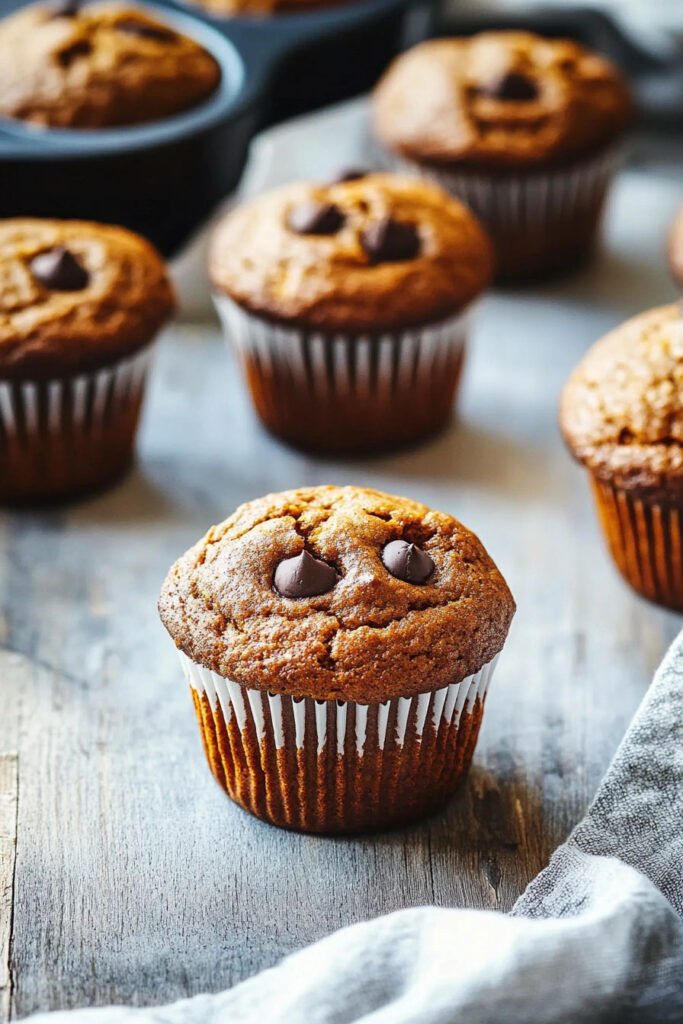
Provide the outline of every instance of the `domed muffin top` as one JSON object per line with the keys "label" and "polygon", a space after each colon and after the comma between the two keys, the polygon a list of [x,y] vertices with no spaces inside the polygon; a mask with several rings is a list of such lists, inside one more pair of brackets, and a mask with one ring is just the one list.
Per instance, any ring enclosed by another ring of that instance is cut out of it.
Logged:
{"label": "domed muffin top", "polygon": [[214,91],[221,77],[218,63],[197,43],[137,8],[107,3],[79,8],[57,0],[52,4],[30,5],[0,22],[0,114],[43,126],[90,129],[138,124],[164,118],[194,106]]}
{"label": "domed muffin top", "polygon": [[440,189],[412,178],[383,174],[370,174],[326,185],[291,184],[264,194],[230,212],[214,234],[209,263],[214,287],[254,313],[293,325],[329,331],[342,330],[378,331],[434,323],[459,311],[487,285],[493,268],[489,240],[471,212]]}
{"label": "domed muffin top", "polygon": [[508,587],[478,539],[455,519],[409,500],[362,488],[325,486],[272,494],[242,506],[227,520],[213,529],[173,565],[164,583],[159,604],[161,618],[178,647],[194,661],[246,687],[323,700],[338,699],[369,703],[441,688],[477,672],[502,649],[515,608]]}
{"label": "domed muffin top", "polygon": [[95,369],[146,344],[169,317],[176,303],[162,259],[148,242],[124,229],[87,222],[28,219],[0,220],[0,377],[29,376],[40,377]]}
{"label": "domed muffin top", "polygon": [[674,275],[679,283],[683,285],[683,207],[681,207],[671,229],[669,236],[669,245],[668,250],[669,262]]}
{"label": "domed muffin top", "polygon": [[678,305],[668,305],[638,315],[613,331],[591,348],[567,382],[562,397],[560,415],[563,434],[574,455],[602,480],[660,501],[669,496],[680,502],[683,493],[683,320]]}
{"label": "domed muffin top", "polygon": [[487,32],[468,38],[441,39],[424,43],[397,58],[377,86],[374,96],[374,119],[377,135],[388,148],[415,160],[440,164],[462,164],[492,168],[518,168],[559,163],[599,150],[624,132],[631,118],[631,102],[625,81],[616,68],[600,56],[569,40],[545,39],[527,32]]}

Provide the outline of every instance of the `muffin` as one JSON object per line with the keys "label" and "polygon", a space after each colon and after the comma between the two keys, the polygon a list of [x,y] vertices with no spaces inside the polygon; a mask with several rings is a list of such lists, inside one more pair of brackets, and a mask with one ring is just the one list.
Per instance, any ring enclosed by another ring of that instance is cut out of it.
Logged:
{"label": "muffin", "polygon": [[683,206],[679,211],[670,231],[668,242],[668,253],[669,265],[676,280],[679,284],[683,284]]}
{"label": "muffin", "polygon": [[631,119],[631,102],[626,84],[615,67],[601,57],[568,40],[549,40],[526,32],[486,32],[470,38],[443,39],[425,43],[396,58],[374,91],[374,129],[392,164],[437,181],[472,208],[491,233],[496,252],[499,279],[537,278],[568,269],[584,261],[593,246],[607,189],[615,167],[618,146]]}
{"label": "muffin", "polygon": [[589,472],[601,522],[612,555],[622,575],[642,595],[676,610],[683,610],[683,323],[678,305],[668,305],[643,313],[625,323],[591,348],[565,385],[561,405],[561,427],[569,448]]}
{"label": "muffin", "polygon": [[506,584],[477,537],[456,520],[416,502],[357,487],[322,486],[272,494],[242,506],[228,519],[213,528],[170,569],[158,603],[162,621],[177,646],[192,693],[209,767],[231,799],[260,818],[288,828],[325,832],[361,830],[390,825],[429,813],[451,796],[472,759],[488,685],[516,607]]}
{"label": "muffin", "polygon": [[213,237],[208,265],[218,309],[228,336],[237,347],[258,415],[269,430],[290,443],[311,450],[330,453],[374,452],[416,441],[444,427],[450,416],[461,370],[470,306],[489,281],[492,265],[490,245],[479,224],[462,205],[431,184],[388,174],[359,175],[326,185],[294,184],[271,191],[229,213]]}
{"label": "muffin", "polygon": [[147,242],[126,230],[87,222],[14,219],[0,222],[0,500],[4,502],[51,500],[70,497],[99,488],[121,474],[130,462],[153,338],[174,309],[174,298],[161,258]]}
{"label": "muffin", "polygon": [[258,16],[299,13],[306,13],[313,10],[342,6],[355,0],[192,0],[193,3],[216,15],[237,15]]}
{"label": "muffin", "polygon": [[138,8],[103,3],[81,8],[76,4],[57,3],[28,6],[0,22],[0,114],[42,126],[79,129],[97,129],[136,124],[168,117],[197,105],[217,88],[221,70],[213,57],[199,45]]}

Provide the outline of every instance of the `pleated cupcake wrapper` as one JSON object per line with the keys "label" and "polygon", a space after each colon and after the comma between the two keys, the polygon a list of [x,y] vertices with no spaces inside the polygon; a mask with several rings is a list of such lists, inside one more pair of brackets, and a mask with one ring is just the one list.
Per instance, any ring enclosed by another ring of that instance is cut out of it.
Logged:
{"label": "pleated cupcake wrapper", "polygon": [[43,380],[20,380],[0,381],[0,440],[28,440],[38,437],[70,432],[96,434],[102,431],[109,417],[119,408],[137,400],[141,397],[152,353],[152,345],[113,365],[90,374]]}
{"label": "pleated cupcake wrapper", "polygon": [[349,394],[390,398],[395,392],[405,392],[424,376],[437,380],[450,361],[460,358],[469,327],[472,305],[444,322],[418,329],[381,335],[307,332],[274,324],[250,314],[226,297],[213,296],[228,337],[240,352],[256,359],[262,368],[274,376],[282,375],[307,384],[311,392],[323,397],[342,397]]}
{"label": "pleated cupcake wrapper", "polygon": [[625,579],[643,596],[675,610],[683,611],[683,515],[680,507],[641,500],[626,490],[614,487],[592,476],[591,480],[600,519],[613,559]]}
{"label": "pleated cupcake wrapper", "polygon": [[262,818],[287,827],[319,831],[342,831],[412,817],[451,794],[472,759],[487,690],[499,656],[472,676],[438,690],[372,704],[292,698],[247,688],[199,665],[180,652],[184,674],[192,690],[209,764],[214,775],[233,799]]}
{"label": "pleated cupcake wrapper", "polygon": [[375,335],[306,331],[275,324],[249,313],[225,296],[214,296],[228,341],[234,346],[243,365],[257,411],[268,428],[291,442],[333,451],[371,450],[414,441],[440,428],[448,420],[459,380],[472,305],[444,321],[417,329]]}

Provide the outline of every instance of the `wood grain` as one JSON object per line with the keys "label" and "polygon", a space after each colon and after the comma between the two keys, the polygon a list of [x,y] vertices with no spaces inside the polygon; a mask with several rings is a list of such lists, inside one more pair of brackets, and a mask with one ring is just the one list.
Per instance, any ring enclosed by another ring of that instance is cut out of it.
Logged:
{"label": "wood grain", "polygon": [[0,1021],[9,1021],[12,992],[12,979],[10,959],[11,948],[13,895],[16,851],[18,802],[18,760],[16,754],[0,754]]}
{"label": "wood grain", "polygon": [[[663,267],[653,272],[655,245],[675,198],[660,187],[654,209],[645,191],[627,183],[617,197],[610,236],[620,248],[605,252],[592,274],[538,294],[492,295],[482,306],[466,375],[460,421],[434,442],[413,451],[363,463],[324,463],[290,451],[266,436],[255,423],[239,376],[214,328],[172,330],[161,345],[142,438],[140,464],[116,490],[67,510],[25,511],[0,516],[0,751],[18,751],[19,795],[11,957],[15,1017],[39,1010],[114,1002],[157,1003],[232,984],[335,928],[402,907],[428,903],[507,910],[582,814],[681,619],[638,599],[618,578],[602,545],[586,481],[564,452],[556,427],[556,404],[562,382],[589,342],[638,307],[666,300],[670,290]],[[519,610],[489,697],[473,771],[446,811],[416,827],[370,837],[331,839],[282,832],[256,821],[230,803],[209,776],[175,651],[158,621],[155,604],[162,578],[173,559],[239,503],[271,490],[324,482],[353,482],[411,496],[456,515],[477,531],[510,582]],[[7,867],[1,859],[4,898],[2,934],[7,945]],[[3,759],[3,777],[10,782],[18,761]],[[631,240],[620,232],[627,214]]]}

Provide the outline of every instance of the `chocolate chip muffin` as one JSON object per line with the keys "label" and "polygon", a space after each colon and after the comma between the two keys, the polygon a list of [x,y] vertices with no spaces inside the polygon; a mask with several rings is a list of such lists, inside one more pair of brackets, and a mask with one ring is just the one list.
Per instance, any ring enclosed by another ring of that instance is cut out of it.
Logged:
{"label": "chocolate chip muffin", "polygon": [[0,221],[0,500],[7,502],[49,500],[69,497],[98,488],[117,477],[130,463],[153,338],[174,310],[174,297],[161,258],[149,244],[127,230],[87,222],[15,219]]}
{"label": "chocolate chip muffin", "polygon": [[565,386],[561,406],[561,425],[568,447],[589,472],[601,522],[614,560],[627,581],[644,596],[678,610],[683,610],[683,323],[678,305],[667,305],[634,317],[595,345],[584,358]]}
{"label": "chocolate chip muffin", "polygon": [[198,44],[137,8],[111,4],[97,4],[80,8],[77,3],[56,2],[27,7],[0,22],[0,114],[42,126],[85,129],[99,129],[159,120],[195,106],[214,91],[220,79],[220,69],[214,58]]}
{"label": "chocolate chip muffin", "polygon": [[683,206],[677,216],[673,224],[669,235],[668,246],[668,254],[669,264],[676,280],[679,284],[683,284]]}
{"label": "chocolate chip muffin", "polygon": [[239,351],[257,413],[269,430],[285,440],[308,449],[332,453],[371,452],[419,440],[443,427],[449,419],[461,369],[469,308],[490,280],[492,260],[488,239],[476,220],[463,205],[428,183],[395,175],[358,173],[350,179],[326,184],[294,184],[269,192],[231,212],[216,230],[210,252],[209,269],[217,304],[228,335]]}
{"label": "chocolate chip muffin", "polygon": [[213,528],[172,567],[163,586],[159,606],[162,620],[177,646],[192,693],[211,771],[232,799],[261,818],[285,827],[324,832],[374,828],[420,816],[451,796],[471,760],[481,720],[487,686],[516,607],[505,582],[478,539],[457,520],[409,500],[362,488],[326,486],[273,494],[241,506],[228,520]]}
{"label": "chocolate chip muffin", "polygon": [[627,86],[617,69],[600,56],[569,40],[545,39],[530,33],[504,31],[426,42],[395,59],[374,93],[374,130],[394,164],[434,179],[471,206],[489,230],[496,248],[498,276],[506,280],[542,276],[575,266],[587,256],[594,242],[607,187],[614,168],[616,148],[630,123],[632,107]]}

